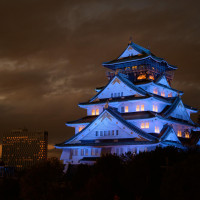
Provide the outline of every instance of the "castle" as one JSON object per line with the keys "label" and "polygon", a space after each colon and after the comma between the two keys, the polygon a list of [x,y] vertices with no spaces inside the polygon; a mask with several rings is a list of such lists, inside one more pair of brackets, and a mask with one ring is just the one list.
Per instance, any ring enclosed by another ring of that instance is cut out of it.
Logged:
{"label": "castle", "polygon": [[104,87],[96,88],[97,94],[88,101],[79,104],[80,107],[87,110],[87,116],[74,121],[67,122],[66,125],[75,128],[75,135],[61,144],[54,145],[55,147],[62,150],[61,160],[66,164],[78,164],[82,163],[87,164],[93,164],[100,155],[109,153],[119,155],[129,152],[136,154],[141,152],[154,150],[157,147],[174,146],[178,148],[185,149],[189,146],[200,146],[199,135],[200,126],[191,120],[190,115],[198,112],[196,109],[183,103],[181,98],[184,92],[171,88],[174,73],[177,67],[170,64],[162,58],[155,56],[150,50],[140,46],[130,41],[124,52],[116,59],[102,64],[102,65],[110,70],[106,73],[109,81]]}

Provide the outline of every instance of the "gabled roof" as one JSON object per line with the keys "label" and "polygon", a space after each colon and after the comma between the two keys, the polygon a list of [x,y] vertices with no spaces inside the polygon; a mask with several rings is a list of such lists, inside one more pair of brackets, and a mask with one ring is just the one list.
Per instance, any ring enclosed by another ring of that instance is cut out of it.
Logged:
{"label": "gabled roof", "polygon": [[139,88],[136,86],[130,81],[125,77],[126,76],[120,73],[116,74],[118,75],[114,75],[116,76],[111,80],[109,82],[105,87],[92,98],[90,99],[90,103],[91,102],[97,98],[107,87],[115,78],[117,78],[121,81],[128,87],[129,87],[135,91],[142,95],[146,95],[147,93],[146,91],[141,88]]}
{"label": "gabled roof", "polygon": [[[150,58],[155,61],[161,63],[168,65],[166,66],[172,69],[172,70],[177,69],[177,67],[172,65],[170,65],[162,58],[158,57],[153,54],[152,54],[150,50],[143,47],[132,42],[131,42],[122,54],[116,59],[111,61],[105,62],[101,65],[106,66],[113,65],[123,63],[134,61],[136,61],[144,59]],[[130,54],[129,52],[130,50]]]}
{"label": "gabled roof", "polygon": [[109,109],[106,109],[95,119],[89,124],[81,131],[72,137],[68,140],[63,143],[55,145],[56,146],[62,146],[71,142],[77,138],[86,130],[99,119],[107,112],[109,114],[119,121],[125,126],[129,128],[131,130],[136,133],[140,136],[148,140],[152,141],[156,141],[156,138],[150,135],[144,131],[132,124],[123,119],[118,113],[118,112],[113,110],[112,108],[107,108]]}
{"label": "gabled roof", "polygon": [[[181,143],[174,131],[172,126],[165,124],[167,125],[164,125],[162,130],[161,131],[160,135],[160,139],[161,143],[163,141],[171,141],[179,143]],[[171,138],[173,139],[170,139]]]}
{"label": "gabled roof", "polygon": [[119,59],[126,57],[129,57],[131,55],[136,56],[134,55],[147,54],[147,55],[151,54],[150,50],[147,49],[132,42],[131,41],[128,45],[128,46],[125,50],[118,58]]}
{"label": "gabled roof", "polygon": [[178,96],[171,105],[171,106],[166,107],[161,113],[164,117],[169,117],[169,116],[176,108],[181,101],[181,98]]}

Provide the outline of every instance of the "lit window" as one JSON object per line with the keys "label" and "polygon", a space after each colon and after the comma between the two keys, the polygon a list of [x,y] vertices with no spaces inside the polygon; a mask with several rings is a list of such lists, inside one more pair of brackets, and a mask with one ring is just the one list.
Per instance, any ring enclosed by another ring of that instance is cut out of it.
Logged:
{"label": "lit window", "polygon": [[179,130],[177,134],[178,137],[182,137],[182,132]]}
{"label": "lit window", "polygon": [[169,92],[168,97],[172,97],[172,93],[170,93]]}
{"label": "lit window", "polygon": [[155,133],[160,133],[159,127],[157,126],[155,126]]}
{"label": "lit window", "polygon": [[145,128],[145,124],[143,123],[141,123],[141,128]]}
{"label": "lit window", "polygon": [[139,80],[146,79],[146,74],[141,74],[143,75],[140,75],[136,78]]}
{"label": "lit window", "polygon": [[141,111],[144,111],[144,105],[141,105]]}
{"label": "lit window", "polygon": [[82,129],[85,127],[79,127],[79,132],[83,130]]}
{"label": "lit window", "polygon": [[149,122],[146,122],[145,124],[145,128],[149,128]]}
{"label": "lit window", "polygon": [[161,96],[165,97],[163,96],[165,96],[165,93],[163,92],[161,92]]}
{"label": "lit window", "polygon": [[153,75],[149,75],[149,79],[154,80],[154,76]]}
{"label": "lit window", "polygon": [[185,138],[189,138],[190,137],[189,132],[186,132],[185,134]]}
{"label": "lit window", "polygon": [[128,112],[128,106],[125,106],[125,112]]}
{"label": "lit window", "polygon": [[140,111],[140,106],[138,104],[136,107],[136,111]]}
{"label": "lit window", "polygon": [[158,106],[157,105],[153,105],[153,110],[154,112],[158,112]]}
{"label": "lit window", "polygon": [[156,89],[154,89],[153,93],[156,94],[158,94],[158,90]]}
{"label": "lit window", "polygon": [[92,115],[95,115],[95,111],[96,110],[92,109]]}
{"label": "lit window", "polygon": [[96,115],[99,115],[99,109],[96,109]]}

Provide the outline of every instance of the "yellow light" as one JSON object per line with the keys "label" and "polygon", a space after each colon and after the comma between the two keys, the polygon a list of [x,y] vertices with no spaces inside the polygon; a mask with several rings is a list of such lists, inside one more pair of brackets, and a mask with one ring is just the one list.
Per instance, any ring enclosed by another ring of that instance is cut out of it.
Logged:
{"label": "yellow light", "polygon": [[185,138],[189,138],[190,136],[188,132],[185,134]]}
{"label": "yellow light", "polygon": [[158,106],[154,105],[153,106],[153,110],[154,112],[158,112]]}
{"label": "yellow light", "polygon": [[153,93],[156,94],[158,94],[158,90],[156,89],[154,89]]}
{"label": "yellow light", "polygon": [[146,122],[145,124],[145,128],[149,128],[149,122]]}
{"label": "yellow light", "polygon": [[140,111],[140,106],[138,104],[136,107],[136,111]]}
{"label": "yellow light", "polygon": [[96,115],[99,115],[99,109],[96,109]]}
{"label": "yellow light", "polygon": [[92,115],[95,115],[95,111],[96,110],[92,109]]}
{"label": "yellow light", "polygon": [[155,126],[155,133],[160,133],[159,128],[158,126]]}
{"label": "yellow light", "polygon": [[125,106],[125,112],[128,112],[128,106]]}
{"label": "yellow light", "polygon": [[85,128],[81,126],[80,128],[79,126],[79,132],[83,130],[81,129]]}
{"label": "yellow light", "polygon": [[149,79],[154,80],[154,76],[150,75],[149,74]]}
{"label": "yellow light", "polygon": [[161,96],[165,97],[163,96],[165,96],[165,93],[163,92],[161,92]]}
{"label": "yellow light", "polygon": [[182,137],[182,133],[179,129],[177,136],[178,134],[178,137]]}
{"label": "yellow light", "polygon": [[145,128],[145,124],[143,123],[141,123],[141,127],[142,129]]}
{"label": "yellow light", "polygon": [[141,111],[144,111],[144,105],[141,105]]}
{"label": "yellow light", "polygon": [[172,93],[170,93],[169,92],[168,97],[172,97]]}
{"label": "yellow light", "polygon": [[136,78],[139,80],[146,79],[146,74],[141,74],[143,75],[140,75]]}

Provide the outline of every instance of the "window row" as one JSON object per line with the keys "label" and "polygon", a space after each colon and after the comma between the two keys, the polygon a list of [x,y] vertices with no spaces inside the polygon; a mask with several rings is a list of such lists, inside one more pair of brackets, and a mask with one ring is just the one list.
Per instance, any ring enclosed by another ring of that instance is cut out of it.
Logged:
{"label": "window row", "polygon": [[[182,131],[180,130],[178,130],[177,135],[179,137],[183,137]],[[186,132],[185,134],[185,138],[190,138],[190,136],[189,132]]]}
{"label": "window row", "polygon": [[96,131],[96,136],[118,136],[119,134],[119,130],[108,130],[104,131]]}
{"label": "window row", "polygon": [[92,109],[92,115],[99,115],[99,109]]}
{"label": "window row", "polygon": [[89,155],[94,156],[98,156],[99,154],[99,149],[93,149],[95,148],[91,149],[80,149],[80,152],[78,148],[74,148],[76,149],[72,149],[71,152],[72,156],[91,156]]}
{"label": "window row", "polygon": [[[168,93],[168,95],[165,95],[167,94],[163,91],[161,91],[161,96],[166,97],[164,96],[171,97],[172,97],[172,93]],[[158,89],[154,89],[153,92],[154,94],[158,94],[159,93]]]}
{"label": "window row", "polygon": [[123,92],[120,93],[120,92],[116,93],[111,93],[111,98],[112,98],[115,97],[113,98],[118,97],[122,97],[123,96]]}

